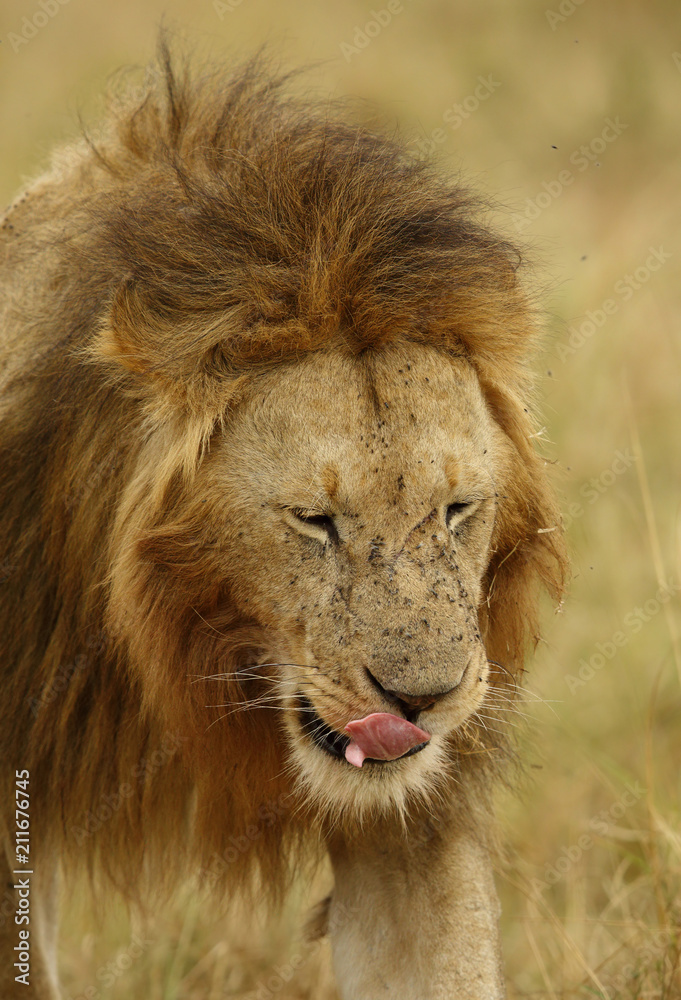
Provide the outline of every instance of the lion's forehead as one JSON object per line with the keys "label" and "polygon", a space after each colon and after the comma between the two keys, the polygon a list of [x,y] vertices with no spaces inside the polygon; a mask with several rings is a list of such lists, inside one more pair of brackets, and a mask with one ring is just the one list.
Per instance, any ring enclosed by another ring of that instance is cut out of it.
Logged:
{"label": "lion's forehead", "polygon": [[433,489],[475,491],[493,476],[491,446],[495,433],[474,373],[464,361],[451,358],[431,348],[411,345],[381,352],[369,359],[348,357],[338,353],[315,357],[276,373],[247,409],[239,433],[250,433],[255,450],[265,452],[295,490],[300,476],[314,488],[341,498],[346,492],[401,492],[431,484]]}

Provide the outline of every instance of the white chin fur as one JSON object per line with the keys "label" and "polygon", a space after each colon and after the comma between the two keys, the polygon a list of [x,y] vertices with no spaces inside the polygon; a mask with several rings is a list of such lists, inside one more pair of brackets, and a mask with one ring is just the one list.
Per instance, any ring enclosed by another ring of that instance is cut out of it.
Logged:
{"label": "white chin fur", "polygon": [[300,733],[293,722],[288,721],[289,741],[292,764],[299,787],[305,799],[334,824],[343,825],[343,820],[361,824],[377,816],[393,813],[403,817],[412,802],[436,797],[447,769],[446,755],[442,739],[435,735],[424,749],[413,755],[399,760],[378,763],[366,762],[360,769],[343,760],[333,758]]}

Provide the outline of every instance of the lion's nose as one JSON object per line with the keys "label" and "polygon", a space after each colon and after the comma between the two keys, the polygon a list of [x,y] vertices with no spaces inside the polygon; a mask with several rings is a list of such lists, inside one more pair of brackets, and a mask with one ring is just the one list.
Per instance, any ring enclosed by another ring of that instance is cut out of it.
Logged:
{"label": "lion's nose", "polygon": [[421,710],[428,709],[447,694],[451,689],[441,692],[433,692],[423,695],[413,695],[409,693],[387,689],[384,689],[385,693],[392,698],[403,704],[407,710]]}
{"label": "lion's nose", "polygon": [[367,675],[374,686],[388,699],[398,703],[408,718],[415,713],[430,708],[454,689],[453,687],[440,691],[433,691],[423,694],[418,694],[387,688],[367,669]]}

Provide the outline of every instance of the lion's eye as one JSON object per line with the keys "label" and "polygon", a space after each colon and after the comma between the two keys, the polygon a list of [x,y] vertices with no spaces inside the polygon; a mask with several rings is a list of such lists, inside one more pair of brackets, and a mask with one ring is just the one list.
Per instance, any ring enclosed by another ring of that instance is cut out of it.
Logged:
{"label": "lion's eye", "polygon": [[448,528],[452,522],[459,519],[463,515],[469,512],[473,506],[472,502],[463,501],[461,502],[454,502],[447,507],[445,514],[445,520]]}
{"label": "lion's eye", "polygon": [[302,527],[306,527],[313,530],[304,533],[324,541],[330,541],[334,543],[338,541],[338,533],[333,519],[330,515],[310,513],[302,510],[294,509],[289,512],[295,520]]}

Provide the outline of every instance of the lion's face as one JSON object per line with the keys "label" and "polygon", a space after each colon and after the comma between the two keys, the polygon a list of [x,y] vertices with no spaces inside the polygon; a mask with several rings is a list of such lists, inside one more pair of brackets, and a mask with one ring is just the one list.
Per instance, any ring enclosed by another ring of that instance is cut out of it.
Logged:
{"label": "lion's face", "polygon": [[[481,584],[488,562],[506,446],[504,436],[491,418],[470,365],[430,348],[408,345],[354,358],[336,353],[312,356],[260,378],[256,391],[232,415],[220,449],[210,463],[222,496],[227,498],[231,556],[229,572],[232,597],[244,615],[266,626],[273,640],[266,660],[280,664],[275,668],[294,764],[307,789],[331,805],[374,806],[402,801],[408,792],[426,791],[443,771],[443,741],[479,708],[487,687],[488,666],[478,624]],[[424,750],[398,761],[367,762],[359,771],[343,758],[345,724],[374,712],[390,712],[407,718],[433,736]]]}

